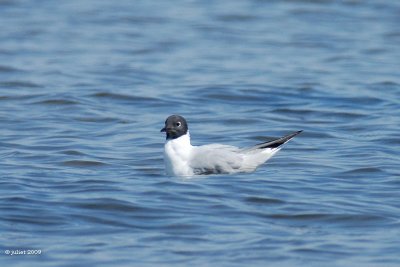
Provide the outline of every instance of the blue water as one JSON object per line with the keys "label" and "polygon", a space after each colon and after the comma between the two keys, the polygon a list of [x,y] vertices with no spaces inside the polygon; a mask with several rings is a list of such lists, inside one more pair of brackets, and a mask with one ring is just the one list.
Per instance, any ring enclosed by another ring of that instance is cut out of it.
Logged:
{"label": "blue water", "polygon": [[[400,266],[400,150],[400,5],[398,1],[260,1],[97,1],[91,0],[52,1],[0,1],[0,264],[4,266]],[[159,132],[167,116],[175,113],[185,116],[189,122],[193,144],[222,143],[244,147],[297,130],[305,130],[273,158],[253,174],[219,175],[188,179],[165,176],[162,155],[164,136]],[[6,251],[40,250],[40,255],[7,255]]]}

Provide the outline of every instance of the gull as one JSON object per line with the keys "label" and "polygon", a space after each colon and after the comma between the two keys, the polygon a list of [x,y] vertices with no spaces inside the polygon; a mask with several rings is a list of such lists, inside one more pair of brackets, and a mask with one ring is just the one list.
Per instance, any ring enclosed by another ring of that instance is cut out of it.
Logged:
{"label": "gull", "polygon": [[269,159],[283,147],[281,146],[303,131],[297,131],[277,139],[246,148],[239,148],[234,146],[218,144],[213,144],[198,146],[192,146],[187,122],[184,117],[177,115],[170,115],[165,122],[165,127],[160,130],[166,133],[166,141],[164,147],[164,158],[166,173],[171,176],[187,176],[217,174],[230,174],[244,172],[252,172]]}

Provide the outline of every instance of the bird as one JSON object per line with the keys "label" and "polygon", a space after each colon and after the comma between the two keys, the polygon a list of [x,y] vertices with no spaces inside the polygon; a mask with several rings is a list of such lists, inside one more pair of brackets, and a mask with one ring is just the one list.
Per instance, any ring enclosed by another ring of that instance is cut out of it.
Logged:
{"label": "bird", "polygon": [[171,115],[165,120],[165,125],[160,132],[165,132],[166,136],[166,140],[164,146],[164,159],[166,174],[170,176],[190,176],[201,175],[222,174],[247,173],[255,171],[261,165],[269,159],[282,148],[282,146],[294,137],[302,132],[301,130],[270,141],[254,145],[255,146],[244,148],[239,148],[234,146],[219,144],[211,144],[199,146],[193,146],[191,142],[188,124],[185,118],[179,115]]}

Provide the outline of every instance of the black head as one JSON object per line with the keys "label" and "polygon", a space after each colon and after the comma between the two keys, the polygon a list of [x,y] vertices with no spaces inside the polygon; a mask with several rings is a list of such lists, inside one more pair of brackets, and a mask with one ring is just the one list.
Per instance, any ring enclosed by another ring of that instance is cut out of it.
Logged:
{"label": "black head", "polygon": [[165,127],[160,131],[162,132],[166,132],[166,139],[175,139],[187,134],[188,130],[188,126],[186,121],[182,116],[176,115],[172,115],[167,118],[165,122]]}

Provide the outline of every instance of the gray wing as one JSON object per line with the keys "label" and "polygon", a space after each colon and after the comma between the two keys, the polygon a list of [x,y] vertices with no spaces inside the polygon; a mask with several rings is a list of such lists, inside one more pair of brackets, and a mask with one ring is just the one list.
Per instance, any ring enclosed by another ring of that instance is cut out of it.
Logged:
{"label": "gray wing", "polygon": [[200,175],[212,174],[233,173],[238,171],[242,165],[243,159],[243,155],[237,152],[241,151],[237,147],[217,144],[207,145],[194,147],[194,152],[190,164],[195,174]]}

